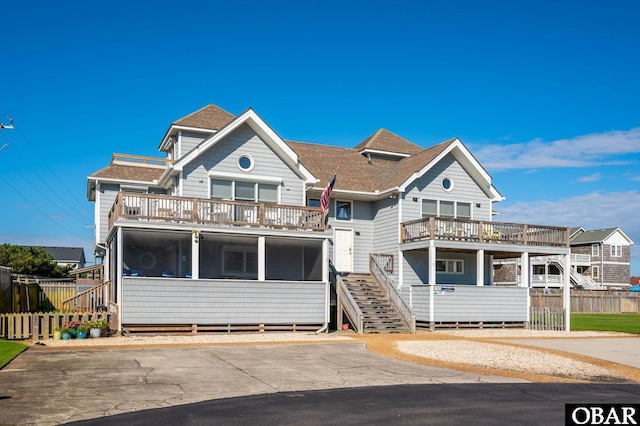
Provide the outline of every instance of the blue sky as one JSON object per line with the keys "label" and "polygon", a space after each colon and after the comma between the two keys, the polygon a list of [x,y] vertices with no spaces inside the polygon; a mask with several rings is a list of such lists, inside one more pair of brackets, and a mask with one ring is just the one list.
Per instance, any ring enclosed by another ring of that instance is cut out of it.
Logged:
{"label": "blue sky", "polygon": [[[284,138],[351,147],[383,127],[425,148],[457,135],[492,174],[495,186],[507,199],[495,205],[500,221],[594,228],[618,227],[640,245],[640,36],[640,1],[599,1],[301,2],[212,2],[187,0],[180,2],[38,2],[12,2],[2,6],[0,70],[0,122],[6,125],[13,116],[15,130],[0,130],[0,243],[70,246],[83,246],[92,258],[93,205],[86,200],[86,176],[109,164],[112,152],[159,156],[158,143],[171,122],[212,102],[236,115],[251,106]],[[640,248],[632,246],[632,275],[640,275]]]}

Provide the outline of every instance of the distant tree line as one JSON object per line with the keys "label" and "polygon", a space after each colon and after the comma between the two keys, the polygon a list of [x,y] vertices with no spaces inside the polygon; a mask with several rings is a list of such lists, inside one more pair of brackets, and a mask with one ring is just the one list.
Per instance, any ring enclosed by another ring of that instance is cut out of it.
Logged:
{"label": "distant tree line", "polygon": [[12,272],[17,274],[32,275],[54,278],[66,278],[70,277],[69,271],[73,269],[73,265],[67,266],[61,266],[57,264],[49,253],[40,247],[29,247],[6,244],[0,245],[0,266],[10,267]]}

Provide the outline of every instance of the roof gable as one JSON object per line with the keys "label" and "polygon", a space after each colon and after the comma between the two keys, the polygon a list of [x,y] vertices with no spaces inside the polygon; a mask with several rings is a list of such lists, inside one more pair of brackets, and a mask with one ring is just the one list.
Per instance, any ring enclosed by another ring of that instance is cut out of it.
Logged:
{"label": "roof gable", "polygon": [[300,164],[296,153],[257,115],[253,109],[249,108],[230,122],[224,127],[182,157],[164,173],[160,180],[163,181],[168,177],[182,170],[185,164],[192,162],[202,153],[210,149],[234,131],[244,124],[249,125],[263,141],[281,157],[286,164],[307,182],[312,183],[317,182],[315,178],[304,166]]}
{"label": "roof gable", "polygon": [[234,119],[234,115],[213,104],[210,104],[173,122],[163,137],[159,147],[159,151],[167,151],[173,142],[171,137],[177,134],[180,130],[184,130],[201,133],[210,134],[214,133],[224,127]]}
{"label": "roof gable", "polygon": [[424,149],[417,145],[385,129],[381,128],[363,141],[354,148],[357,151],[361,153],[375,153],[397,157],[406,157],[412,155],[417,154]]}
{"label": "roof gable", "polygon": [[632,240],[619,228],[615,227],[616,228],[608,228],[596,230],[590,230],[582,232],[570,241],[570,245],[592,244],[597,243],[604,243],[608,240],[617,235],[628,242],[630,244],[634,244]]}
{"label": "roof gable", "polygon": [[234,115],[213,104],[210,104],[188,115],[173,122],[172,125],[200,128],[210,130],[218,130],[222,128],[235,118]]}

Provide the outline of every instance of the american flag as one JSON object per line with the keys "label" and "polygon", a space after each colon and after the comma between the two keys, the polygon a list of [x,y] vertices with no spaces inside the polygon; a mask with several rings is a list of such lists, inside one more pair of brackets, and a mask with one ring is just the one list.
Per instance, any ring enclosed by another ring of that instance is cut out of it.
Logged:
{"label": "american flag", "polygon": [[320,208],[323,215],[328,211],[330,199],[334,184],[337,176],[337,171],[329,181],[322,194],[320,200]]}

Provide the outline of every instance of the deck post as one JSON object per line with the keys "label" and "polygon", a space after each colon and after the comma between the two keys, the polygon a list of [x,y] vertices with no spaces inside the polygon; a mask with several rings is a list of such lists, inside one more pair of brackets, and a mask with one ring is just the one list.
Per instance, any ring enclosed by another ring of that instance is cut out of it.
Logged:
{"label": "deck post", "polygon": [[570,290],[570,270],[571,266],[570,262],[571,254],[565,254],[565,262],[563,295],[564,321],[565,331],[570,332],[570,313],[571,309]]}
{"label": "deck post", "polygon": [[434,287],[436,283],[436,252],[435,241],[431,238],[429,248],[429,313],[430,331],[435,331],[435,312]]}
{"label": "deck post", "polygon": [[485,250],[481,249],[477,251],[476,258],[477,265],[476,272],[476,285],[479,286],[483,286],[484,284],[484,258]]}
{"label": "deck post", "polygon": [[201,234],[200,230],[196,228],[192,232],[192,252],[191,269],[192,279],[199,279],[199,242],[201,238]]}

